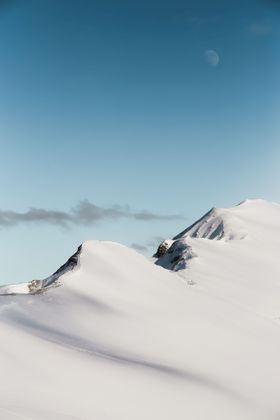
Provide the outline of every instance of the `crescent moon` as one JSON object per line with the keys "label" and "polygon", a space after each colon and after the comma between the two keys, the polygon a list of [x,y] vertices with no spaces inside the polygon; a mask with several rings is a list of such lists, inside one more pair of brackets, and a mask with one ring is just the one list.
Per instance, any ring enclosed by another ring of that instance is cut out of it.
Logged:
{"label": "crescent moon", "polygon": [[204,56],[207,63],[213,67],[215,67],[219,64],[220,60],[219,54],[214,50],[207,50],[204,52]]}

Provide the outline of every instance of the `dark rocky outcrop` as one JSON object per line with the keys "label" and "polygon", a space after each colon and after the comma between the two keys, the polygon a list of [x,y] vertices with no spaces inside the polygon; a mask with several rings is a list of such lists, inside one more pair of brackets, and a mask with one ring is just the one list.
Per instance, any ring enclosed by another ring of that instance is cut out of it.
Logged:
{"label": "dark rocky outcrop", "polygon": [[165,241],[161,243],[158,248],[156,253],[154,255],[155,258],[159,258],[163,256],[167,251],[170,245]]}
{"label": "dark rocky outcrop", "polygon": [[57,281],[61,276],[70,271],[71,271],[78,265],[79,259],[80,254],[82,249],[82,245],[80,245],[75,253],[68,259],[66,263],[61,266],[57,271],[50,276],[42,280],[42,288],[48,287],[49,286]]}
{"label": "dark rocky outcrop", "polygon": [[192,247],[187,244],[184,240],[175,240],[169,248],[162,254],[158,258],[155,265],[159,265],[165,268],[170,270],[177,271],[187,268],[188,261],[197,255],[192,251]]}

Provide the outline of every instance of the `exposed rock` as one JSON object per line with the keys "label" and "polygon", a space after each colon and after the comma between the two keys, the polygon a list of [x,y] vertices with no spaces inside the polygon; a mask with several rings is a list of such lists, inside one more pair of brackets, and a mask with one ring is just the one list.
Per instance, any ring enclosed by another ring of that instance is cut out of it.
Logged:
{"label": "exposed rock", "polygon": [[61,276],[66,273],[73,270],[77,266],[79,262],[79,258],[82,248],[82,244],[75,253],[69,258],[67,262],[60,267],[57,271],[50,276],[42,280],[33,280],[29,282],[23,283],[0,286],[0,295],[7,295],[30,294],[36,294],[44,292],[47,288],[52,287],[56,287],[60,285],[59,281],[58,281]]}
{"label": "exposed rock", "polygon": [[183,239],[173,241],[171,246],[165,251],[165,253],[158,257],[156,264],[173,271],[178,271],[186,268],[189,260],[197,255],[192,251],[192,247],[187,244]]}
{"label": "exposed rock", "polygon": [[80,245],[75,253],[68,259],[66,263],[61,266],[57,271],[50,276],[42,280],[42,288],[48,287],[49,286],[58,280],[61,276],[69,271],[73,270],[77,265],[78,263],[80,254],[82,249],[82,245]]}
{"label": "exposed rock", "polygon": [[163,256],[165,254],[172,244],[173,241],[169,240],[166,240],[160,244],[157,250],[157,251],[154,256],[155,258],[159,258]]}

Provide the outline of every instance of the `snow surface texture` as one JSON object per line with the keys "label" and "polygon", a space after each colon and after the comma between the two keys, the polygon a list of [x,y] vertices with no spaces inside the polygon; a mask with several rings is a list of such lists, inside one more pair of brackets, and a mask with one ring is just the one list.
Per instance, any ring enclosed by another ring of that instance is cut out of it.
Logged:
{"label": "snow surface texture", "polygon": [[[280,414],[280,298],[279,258],[280,240],[280,206],[259,200],[246,202],[231,209],[221,209],[207,215],[198,232],[195,226],[173,239],[185,241],[197,257],[188,259],[187,268],[174,272],[164,269],[133,250],[111,242],[89,241],[83,244],[69,270],[62,269],[63,274],[31,294],[29,286],[18,286],[19,295],[13,288],[6,287],[7,295],[0,296],[0,420],[172,420],[280,420]],[[223,235],[213,236],[214,222],[211,218],[219,218],[223,225]],[[59,283],[60,287],[50,287]]]}

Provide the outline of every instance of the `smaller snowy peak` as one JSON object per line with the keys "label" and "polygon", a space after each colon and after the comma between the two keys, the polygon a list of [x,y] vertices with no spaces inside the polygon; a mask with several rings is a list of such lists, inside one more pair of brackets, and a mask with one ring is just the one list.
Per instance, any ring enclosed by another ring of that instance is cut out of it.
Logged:
{"label": "smaller snowy peak", "polygon": [[253,243],[266,241],[270,242],[273,235],[278,235],[280,228],[280,205],[259,199],[246,200],[231,208],[213,208],[205,214],[198,220],[173,238],[165,241],[159,245],[157,252],[154,256],[157,264],[169,269],[177,271],[186,268],[189,262],[196,254],[192,248],[193,246],[196,251],[196,239],[200,240],[221,241],[225,242],[242,240],[248,237]]}
{"label": "smaller snowy peak", "polygon": [[29,282],[0,286],[0,295],[23,295],[43,293],[49,289],[63,285],[65,285],[68,280],[64,276],[78,269],[82,265],[81,260],[92,260],[100,255],[109,261],[112,254],[116,254],[121,249],[129,249],[121,244],[115,242],[109,241],[87,240],[80,245],[77,250],[59,269],[49,276],[40,280],[36,279]]}
{"label": "smaller snowy peak", "polygon": [[51,275],[46,278],[42,280],[33,280],[29,282],[0,286],[0,295],[7,295],[30,294],[35,294],[40,293],[46,290],[50,287],[54,287],[59,286],[59,280],[61,276],[75,269],[79,262],[79,258],[82,251],[83,244],[78,247],[76,252],[68,259],[66,263],[61,266],[58,270]]}
{"label": "smaller snowy peak", "polygon": [[203,239],[215,241],[224,240],[243,239],[246,235],[246,230],[241,228],[239,221],[232,215],[230,215],[227,209],[219,209],[213,208],[209,211],[197,221],[176,236],[171,240],[166,240],[160,244],[154,257],[157,258],[156,264],[173,271],[179,271],[187,268],[190,260],[197,255],[193,250],[192,246],[188,243],[190,239]]}

